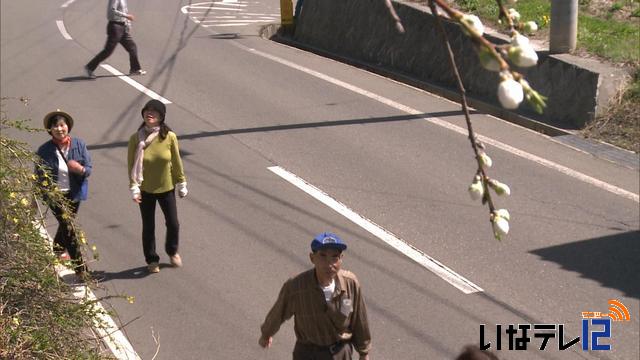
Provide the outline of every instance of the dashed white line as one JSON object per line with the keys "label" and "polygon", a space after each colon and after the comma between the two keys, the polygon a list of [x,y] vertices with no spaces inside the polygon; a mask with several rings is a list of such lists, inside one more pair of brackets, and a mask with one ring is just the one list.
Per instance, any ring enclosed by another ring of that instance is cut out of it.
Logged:
{"label": "dashed white line", "polygon": [[67,40],[72,40],[71,36],[70,36],[65,27],[63,21],[59,20],[56,20],[56,24],[59,30],[63,37],[64,38]]}
{"label": "dashed white line", "polygon": [[69,0],[67,1],[61,5],[61,8],[65,8],[67,7],[75,1],[76,0]]}
{"label": "dashed white line", "polygon": [[152,98],[160,101],[165,104],[171,104],[171,101],[163,97],[151,90],[142,85],[124,74],[118,70],[107,64],[101,64],[100,66],[114,75],[115,75],[135,88],[141,92]]}
{"label": "dashed white line", "polygon": [[[171,104],[171,101],[161,96],[155,92],[149,89],[127,76],[123,73],[118,70],[107,64],[101,64],[100,66],[114,75],[115,75],[141,92],[150,97],[154,99],[158,100],[165,104]],[[57,19],[56,23],[59,30],[63,37],[68,40],[72,40],[72,37],[68,33],[65,28],[63,21]]]}
{"label": "dashed white line", "polygon": [[437,260],[406,242],[387,230],[358,214],[345,205],[296,175],[278,166],[273,166],[268,169],[337,212],[375,236],[414,261],[432,272],[464,293],[469,294],[479,292],[484,292],[482,288],[460,275]]}

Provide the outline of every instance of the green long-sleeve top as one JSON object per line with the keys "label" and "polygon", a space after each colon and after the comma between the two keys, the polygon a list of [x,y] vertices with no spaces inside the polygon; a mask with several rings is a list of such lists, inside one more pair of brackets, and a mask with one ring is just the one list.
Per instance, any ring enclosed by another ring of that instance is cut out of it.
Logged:
{"label": "green long-sleeve top", "polygon": [[[145,192],[150,193],[162,193],[172,190],[177,183],[185,182],[186,178],[184,174],[183,165],[180,157],[177,136],[171,130],[163,141],[158,135],[144,151],[143,164],[143,179],[140,189]],[[128,145],[128,171],[130,186],[134,185],[130,178],[131,171],[135,160],[136,149],[138,142],[138,136],[137,132],[130,137]]]}

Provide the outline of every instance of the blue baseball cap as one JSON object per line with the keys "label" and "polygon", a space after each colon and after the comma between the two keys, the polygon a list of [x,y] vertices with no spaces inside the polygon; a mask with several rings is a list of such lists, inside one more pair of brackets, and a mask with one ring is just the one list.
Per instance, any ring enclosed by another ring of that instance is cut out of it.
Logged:
{"label": "blue baseball cap", "polygon": [[325,232],[320,234],[319,234],[312,240],[311,245],[311,250],[314,252],[322,249],[329,248],[333,248],[342,251],[346,250],[347,246],[345,242],[339,237],[333,233]]}

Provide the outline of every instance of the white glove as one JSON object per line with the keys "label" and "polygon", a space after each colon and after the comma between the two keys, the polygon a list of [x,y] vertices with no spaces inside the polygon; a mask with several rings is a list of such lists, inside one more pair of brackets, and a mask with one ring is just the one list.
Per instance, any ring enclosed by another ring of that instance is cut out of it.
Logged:
{"label": "white glove", "polygon": [[137,200],[141,198],[141,193],[140,189],[138,185],[133,185],[130,189],[132,196],[132,198],[133,200]]}
{"label": "white glove", "polygon": [[180,198],[182,198],[186,197],[188,193],[187,184],[186,182],[176,183],[176,187],[178,191]]}

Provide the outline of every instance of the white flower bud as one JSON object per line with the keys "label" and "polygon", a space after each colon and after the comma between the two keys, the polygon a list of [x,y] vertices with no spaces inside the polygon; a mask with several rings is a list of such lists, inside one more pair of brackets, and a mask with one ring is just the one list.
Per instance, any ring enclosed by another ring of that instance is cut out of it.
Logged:
{"label": "white flower bud", "polygon": [[508,76],[503,76],[503,79],[500,83],[498,89],[498,98],[502,106],[507,109],[516,109],[523,100],[524,96],[523,89],[520,83],[516,82],[507,72]]}
{"label": "white flower bud", "polygon": [[535,32],[538,30],[538,26],[536,22],[532,21],[529,21],[524,24],[524,30],[525,32],[530,34]]}
{"label": "white flower bud", "polygon": [[507,209],[499,209],[494,212],[494,214],[495,216],[503,218],[507,220],[508,221],[510,221],[510,215]]}
{"label": "white flower bud", "polygon": [[482,36],[484,32],[484,27],[481,21],[478,17],[474,15],[465,14],[461,17],[460,21],[466,25],[465,27],[463,24],[463,31],[470,36],[469,31],[478,36]]}
{"label": "white flower bud", "polygon": [[521,16],[520,15],[518,11],[513,8],[511,8],[508,10],[508,14],[513,21],[515,22],[519,22]]}
{"label": "white flower bud", "polygon": [[538,59],[538,57],[536,52],[531,45],[528,38],[517,33],[512,39],[511,46],[508,51],[508,56],[511,61],[516,65],[520,67],[527,67],[536,66]]}
{"label": "white flower bud", "polygon": [[530,41],[527,37],[522,35],[516,31],[515,30],[514,34],[511,39],[511,45],[514,46],[518,46],[529,45]]}
{"label": "white flower bud", "polygon": [[510,190],[509,186],[494,179],[490,179],[488,183],[488,184],[499,196],[506,195],[510,195]]}
{"label": "white flower bud", "polygon": [[469,186],[468,190],[472,200],[478,200],[482,198],[484,194],[484,189],[483,185],[478,176],[476,176],[473,183]]}
{"label": "white flower bud", "polygon": [[478,54],[481,65],[486,69],[490,71],[494,71],[496,72],[500,71],[500,63],[489,50],[483,47],[479,52]]}
{"label": "white flower bud", "polygon": [[490,168],[492,165],[492,160],[486,153],[482,152],[481,152],[479,156],[479,159],[482,164],[483,165],[488,168]]}
{"label": "white flower bud", "polygon": [[498,216],[494,216],[492,219],[492,224],[494,232],[495,237],[499,239],[500,239],[500,237],[507,235],[509,231],[509,221],[504,218]]}

